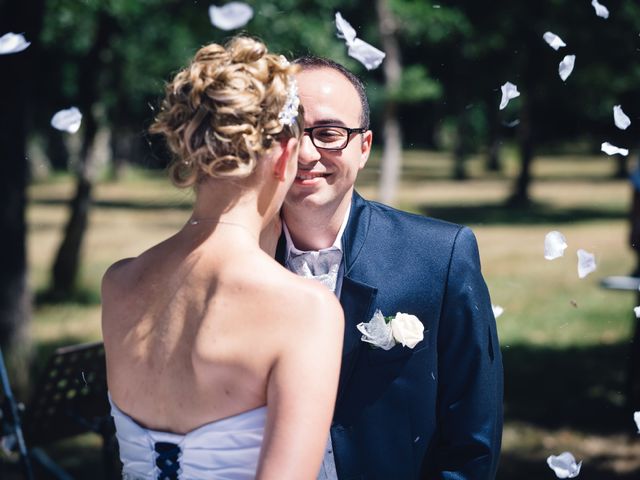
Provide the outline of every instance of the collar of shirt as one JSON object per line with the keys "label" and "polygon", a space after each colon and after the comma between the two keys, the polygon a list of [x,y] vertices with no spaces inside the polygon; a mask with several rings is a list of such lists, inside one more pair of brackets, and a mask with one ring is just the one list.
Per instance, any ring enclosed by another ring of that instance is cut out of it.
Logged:
{"label": "collar of shirt", "polygon": [[[349,204],[344,218],[335,240],[332,246],[324,249],[318,250],[321,252],[326,250],[337,249],[343,252],[342,237],[348,221],[351,208],[351,204]],[[288,263],[291,253],[300,254],[306,252],[295,247],[289,231],[286,224],[283,219],[283,230],[285,235],[286,243],[285,264]]]}

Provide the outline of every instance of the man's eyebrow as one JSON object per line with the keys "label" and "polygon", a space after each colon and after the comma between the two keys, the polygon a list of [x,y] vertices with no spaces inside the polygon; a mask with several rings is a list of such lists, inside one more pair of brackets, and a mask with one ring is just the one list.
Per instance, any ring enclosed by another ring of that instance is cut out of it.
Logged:
{"label": "man's eyebrow", "polygon": [[316,126],[341,126],[346,127],[346,124],[342,120],[334,118],[328,118],[324,119],[321,119],[316,121],[313,125]]}

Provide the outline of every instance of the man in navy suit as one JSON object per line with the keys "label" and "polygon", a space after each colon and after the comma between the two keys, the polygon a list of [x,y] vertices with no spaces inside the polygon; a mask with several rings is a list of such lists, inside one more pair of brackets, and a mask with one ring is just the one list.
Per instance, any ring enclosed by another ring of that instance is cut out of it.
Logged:
{"label": "man in navy suit", "polygon": [[[336,408],[320,479],[494,479],[501,445],[503,380],[501,355],[489,295],[481,273],[476,239],[469,228],[400,211],[362,198],[353,190],[356,177],[367,161],[372,143],[368,105],[363,85],[352,73],[330,60],[311,57],[298,60],[301,70],[297,76],[300,99],[305,110],[305,135],[301,141],[297,176],[283,207],[283,234],[278,245],[277,258],[293,272],[318,279],[338,294],[345,313],[344,350]],[[356,325],[368,322],[378,309],[386,316],[399,312],[415,315],[424,326],[424,339],[412,348],[399,344],[387,351],[364,342]]]}

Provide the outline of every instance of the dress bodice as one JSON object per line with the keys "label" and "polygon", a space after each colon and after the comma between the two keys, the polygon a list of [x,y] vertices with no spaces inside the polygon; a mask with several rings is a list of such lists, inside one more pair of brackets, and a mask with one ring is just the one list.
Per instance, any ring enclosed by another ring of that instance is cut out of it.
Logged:
{"label": "dress bodice", "polygon": [[203,479],[237,480],[254,479],[262,442],[267,410],[266,406],[261,407],[206,424],[184,435],[147,429],[119,409],[109,396],[111,412],[115,422],[117,439],[119,444],[121,460],[123,464],[123,478],[128,480]]}

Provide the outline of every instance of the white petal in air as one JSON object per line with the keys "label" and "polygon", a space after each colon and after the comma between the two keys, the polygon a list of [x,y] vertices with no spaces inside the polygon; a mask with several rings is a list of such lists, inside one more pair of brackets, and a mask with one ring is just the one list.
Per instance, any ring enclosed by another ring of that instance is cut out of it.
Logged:
{"label": "white petal in air", "polygon": [[209,6],[209,15],[212,25],[223,30],[233,30],[244,26],[250,21],[253,16],[253,8],[244,2],[230,2],[221,7],[213,5]]}
{"label": "white petal in air", "polygon": [[548,31],[543,34],[543,38],[553,49],[557,51],[559,48],[567,46],[566,45],[566,44],[560,37],[553,33],[549,31]]}
{"label": "white petal in air", "polygon": [[492,308],[494,316],[495,320],[496,319],[501,316],[504,312],[504,308],[498,305],[493,305],[492,303]]}
{"label": "white petal in air", "polygon": [[563,234],[558,231],[551,231],[545,236],[544,245],[544,258],[548,260],[552,260],[564,256],[564,251],[568,246],[566,242],[566,239]]}
{"label": "white petal in air", "polygon": [[596,0],[592,0],[591,4],[594,8],[597,16],[606,19],[609,17],[609,11],[605,6],[601,4]]}
{"label": "white petal in air", "polygon": [[638,431],[639,434],[640,432],[640,411],[636,411],[635,413],[634,411],[634,420],[636,424]]}
{"label": "white petal in air", "polygon": [[343,18],[340,12],[336,12],[335,17],[338,38],[344,39],[347,46],[349,55],[363,64],[368,70],[372,70],[378,67],[382,62],[386,55],[385,53],[360,39],[356,37],[355,29]]}
{"label": "white petal in air", "polygon": [[559,73],[560,77],[564,82],[570,76],[574,68],[575,62],[575,55],[566,55],[559,65]]}
{"label": "white petal in air", "polygon": [[557,456],[552,455],[547,458],[547,464],[555,473],[558,478],[562,479],[575,477],[579,474],[582,462],[577,463],[573,455],[569,452],[564,452]]}
{"label": "white petal in air", "polygon": [[631,123],[630,118],[625,114],[620,105],[616,105],[613,109],[615,126],[620,129],[625,130]]}
{"label": "white petal in air", "polygon": [[71,107],[71,108],[59,111],[51,118],[51,126],[61,131],[65,131],[71,133],[76,133],[80,127],[82,118],[81,112],[75,107]]}
{"label": "white petal in air", "polygon": [[10,32],[0,37],[0,55],[7,54],[17,53],[22,51],[29,47],[30,43],[26,41],[25,37],[21,34],[17,34]]}
{"label": "white petal in air", "polygon": [[635,308],[634,306],[634,313],[636,317],[636,318],[640,318],[640,306],[636,306]]}
{"label": "white petal in air", "polygon": [[605,142],[601,144],[601,151],[609,155],[620,154],[624,156],[628,156],[629,150],[624,148],[620,148],[609,143],[609,142]]}
{"label": "white petal in air", "polygon": [[517,88],[517,86],[509,82],[507,82],[501,86],[502,97],[499,109],[501,110],[505,108],[511,99],[518,97],[520,93]]}
{"label": "white petal in air", "polygon": [[335,21],[337,30],[338,30],[337,34],[338,38],[344,39],[348,46],[352,42],[356,39],[356,32],[354,28],[343,18],[340,12],[336,12],[335,17]]}
{"label": "white petal in air", "polygon": [[578,263],[578,275],[581,279],[585,277],[592,272],[596,270],[596,266],[595,255],[586,251],[582,249],[577,249]]}

